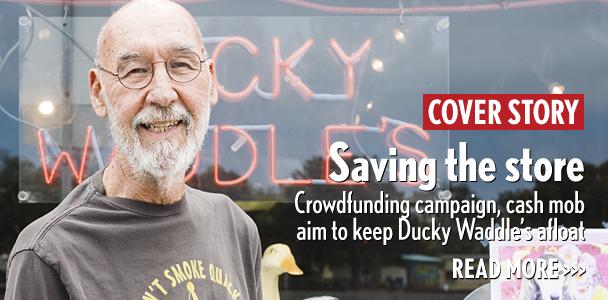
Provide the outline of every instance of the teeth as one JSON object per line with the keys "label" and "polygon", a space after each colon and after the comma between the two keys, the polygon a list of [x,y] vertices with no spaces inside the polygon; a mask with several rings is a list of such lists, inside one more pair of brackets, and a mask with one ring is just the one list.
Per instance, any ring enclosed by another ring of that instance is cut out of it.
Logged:
{"label": "teeth", "polygon": [[154,132],[159,133],[165,132],[167,130],[171,128],[179,123],[179,121],[164,121],[166,122],[161,122],[150,124],[147,125],[148,129]]}
{"label": "teeth", "polygon": [[163,122],[156,122],[152,124],[150,124],[150,126],[163,127],[165,127],[177,124],[179,122],[177,121],[167,121]]}

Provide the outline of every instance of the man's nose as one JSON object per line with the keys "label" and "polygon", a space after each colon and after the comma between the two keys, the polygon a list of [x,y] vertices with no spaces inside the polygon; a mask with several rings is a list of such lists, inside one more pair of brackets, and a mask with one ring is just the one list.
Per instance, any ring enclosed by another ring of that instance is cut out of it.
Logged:
{"label": "man's nose", "polygon": [[149,87],[150,89],[146,97],[146,101],[157,105],[166,107],[178,99],[177,92],[173,88],[173,82],[167,72],[165,63],[157,63],[153,65],[154,70],[153,77],[150,83]]}

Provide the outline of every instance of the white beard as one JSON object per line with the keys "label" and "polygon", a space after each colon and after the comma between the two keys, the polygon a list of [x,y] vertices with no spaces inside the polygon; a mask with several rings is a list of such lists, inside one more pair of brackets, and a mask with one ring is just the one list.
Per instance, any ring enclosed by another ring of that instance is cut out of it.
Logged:
{"label": "white beard", "polygon": [[[192,114],[181,104],[174,103],[164,109],[157,106],[149,106],[138,113],[128,127],[119,125],[120,121],[118,114],[112,106],[106,95],[102,92],[108,109],[109,121],[109,128],[114,141],[122,155],[126,157],[135,177],[144,180],[152,176],[158,183],[165,182],[169,179],[182,180],[186,171],[193,161],[202,144],[208,128],[210,113],[210,107],[209,102],[202,110],[197,119],[193,118]],[[152,143],[144,147],[141,142],[138,131],[138,125],[145,122],[162,120],[186,120],[186,143],[182,144],[176,139],[165,140]]]}

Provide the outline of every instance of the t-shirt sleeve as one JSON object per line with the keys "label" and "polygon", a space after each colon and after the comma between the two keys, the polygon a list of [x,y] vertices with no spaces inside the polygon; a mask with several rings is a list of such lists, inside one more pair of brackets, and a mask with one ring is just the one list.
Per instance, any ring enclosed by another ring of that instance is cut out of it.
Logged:
{"label": "t-shirt sleeve", "polygon": [[5,300],[37,299],[38,300],[56,300],[69,299],[67,292],[57,273],[31,250],[25,250],[14,255],[10,263],[6,287]]}
{"label": "t-shirt sleeve", "polygon": [[255,235],[256,233],[255,239],[257,242],[254,247],[255,247],[255,266],[254,266],[256,282],[256,293],[257,299],[261,300],[262,298],[261,274],[261,263],[262,257],[261,242],[256,230]]}
{"label": "t-shirt sleeve", "polygon": [[249,254],[251,258],[253,275],[253,285],[254,291],[251,292],[255,295],[250,296],[256,300],[262,300],[261,270],[262,251],[261,242],[257,226],[253,220],[249,218],[249,236],[250,250]]}

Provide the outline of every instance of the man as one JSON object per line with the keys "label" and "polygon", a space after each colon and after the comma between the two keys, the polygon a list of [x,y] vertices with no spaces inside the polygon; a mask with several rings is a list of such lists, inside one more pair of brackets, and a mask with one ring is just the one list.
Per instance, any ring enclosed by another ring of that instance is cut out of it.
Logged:
{"label": "man", "polygon": [[10,255],[6,299],[261,299],[260,280],[261,246],[256,226],[251,219],[226,196],[198,191],[185,185],[184,174],[199,150],[208,127],[210,108],[217,100],[212,63],[208,61],[197,24],[186,10],[173,2],[158,0],[141,0],[128,3],[113,15],[100,31],[97,50],[97,67],[89,71],[90,98],[96,115],[108,118],[110,130],[118,151],[108,168],[96,173],[77,187],[53,211],[32,223],[22,231]]}

